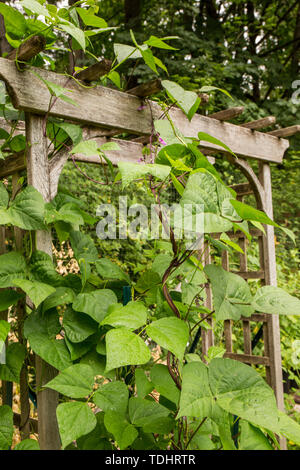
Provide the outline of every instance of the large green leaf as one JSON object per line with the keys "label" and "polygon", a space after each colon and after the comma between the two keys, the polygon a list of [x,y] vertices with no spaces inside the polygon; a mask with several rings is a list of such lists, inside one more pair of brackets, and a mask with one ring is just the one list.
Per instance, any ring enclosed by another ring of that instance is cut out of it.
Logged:
{"label": "large green leaf", "polygon": [[217,320],[223,320],[228,319],[239,320],[243,316],[248,317],[255,311],[251,304],[252,300],[250,289],[246,281],[237,275],[226,271],[219,266],[213,265],[209,265],[204,268],[205,274],[209,277],[212,287],[214,306]]}
{"label": "large green leaf", "polygon": [[163,318],[152,323],[147,327],[147,334],[158,344],[164,348],[170,351],[177,357],[182,361],[184,354],[185,350],[189,337],[189,330],[187,325],[184,321],[179,319],[175,317],[166,317],[168,318]]}
{"label": "large green leaf", "polygon": [[5,310],[9,307],[16,304],[24,295],[19,293],[14,290],[10,289],[6,289],[8,290],[3,290],[1,291],[0,302],[0,312]]}
{"label": "large green leaf", "polygon": [[272,446],[266,437],[261,430],[255,427],[246,421],[242,420],[240,422],[240,433],[239,450],[273,450]]}
{"label": "large green leaf", "polygon": [[[279,420],[278,431],[279,433],[295,443],[296,444],[300,445],[300,425],[284,413],[280,411],[278,412]],[[275,428],[274,431],[276,432]]]}
{"label": "large green leaf", "polygon": [[78,438],[89,433],[96,427],[97,421],[93,412],[86,402],[69,402],[58,405],[56,412],[60,435],[62,443],[62,447],[64,448]]}
{"label": "large green leaf", "polygon": [[145,399],[132,397],[129,401],[129,414],[131,422],[138,427],[142,427],[145,432],[163,433],[167,433],[171,431],[174,421],[169,417],[170,411],[159,403]]}
{"label": "large green leaf", "polygon": [[61,372],[53,379],[44,386],[57,391],[62,394],[63,394],[72,398],[83,398],[91,394],[93,389],[94,381],[94,376],[93,369],[89,365],[83,364],[74,364]]}
{"label": "large green leaf", "polygon": [[96,261],[95,265],[98,273],[99,273],[102,278],[107,279],[113,279],[124,280],[130,283],[130,279],[128,275],[117,265],[111,261],[107,258],[101,258],[100,260]]}
{"label": "large green leaf", "polygon": [[249,421],[255,425],[263,427],[271,430],[278,427],[277,407],[273,390],[269,387],[259,373],[249,366],[240,362],[225,358],[217,358],[212,360],[209,369],[209,381],[212,392],[219,406],[226,411]]}
{"label": "large green leaf", "polygon": [[184,366],[182,377],[182,389],[180,399],[180,405],[179,412],[177,416],[178,418],[182,416],[196,417],[202,419],[208,416],[212,416],[213,399],[209,384],[208,375],[208,368],[203,362],[190,362]]}
{"label": "large green leaf", "polygon": [[[195,92],[189,91],[184,90],[180,85],[174,82],[167,80],[162,80],[162,86],[166,89],[167,93],[176,103],[182,110],[185,114],[191,118],[193,116],[189,116],[190,110],[194,107],[196,103],[200,104],[198,96]],[[197,108],[195,111],[196,112]]]}
{"label": "large green leaf", "polygon": [[50,309],[57,306],[62,306],[73,302],[75,298],[75,294],[73,290],[71,288],[65,287],[58,287],[53,294],[52,294],[44,301],[43,308],[43,312],[45,312]]}
{"label": "large green leaf", "polygon": [[5,341],[10,330],[10,325],[7,321],[3,320],[0,320],[0,342],[4,342]]}
{"label": "large green leaf", "polygon": [[12,444],[13,432],[14,432],[13,419],[13,413],[11,408],[7,405],[3,405],[1,406],[0,407],[0,450],[8,450]]}
{"label": "large green leaf", "polygon": [[56,310],[50,310],[41,316],[37,312],[31,313],[24,323],[24,335],[28,340],[33,351],[41,357],[47,362],[59,370],[63,370],[72,365],[70,355],[64,340],[57,340],[56,336],[59,332],[61,328]]}
{"label": "large green leaf", "polygon": [[[64,282],[64,279],[67,279],[59,275],[54,266],[53,261],[50,255],[42,251],[37,250],[33,254],[31,258],[30,265],[30,270],[35,279],[39,281],[44,283],[49,284],[55,287],[61,286]],[[17,277],[25,277],[24,276],[14,276]]]}
{"label": "large green leaf", "polygon": [[125,162],[118,162],[118,167],[120,171],[122,178],[122,184],[124,189],[129,183],[146,175],[151,175],[161,180],[165,180],[168,176],[171,170],[171,168],[164,165],[154,164],[144,164]]}
{"label": "large green leaf", "polygon": [[82,313],[74,311],[70,306],[66,310],[63,317],[63,325],[67,336],[70,341],[74,343],[78,343],[83,341],[90,336],[97,332],[98,328],[98,324],[92,319],[88,316]]}
{"label": "large green leaf", "polygon": [[35,188],[31,186],[27,186],[23,191],[18,194],[12,203],[7,211],[11,221],[11,224],[17,226],[26,230],[43,230],[46,228],[44,222],[44,214],[45,210],[44,205],[44,201],[42,196]]}
{"label": "large green leaf", "polygon": [[124,328],[117,328],[109,331],[106,335],[106,345],[107,357],[106,370],[109,371],[115,368],[127,365],[136,365],[143,364],[149,361],[151,356],[150,351],[144,342],[139,336]]}
{"label": "large green leaf", "polygon": [[64,30],[65,32],[69,34],[76,40],[83,50],[85,50],[86,46],[85,36],[83,30],[77,27],[70,22],[65,22],[64,20],[64,24],[60,24],[60,28]]}
{"label": "large green leaf", "polygon": [[16,9],[4,3],[0,3],[0,14],[4,17],[5,27],[6,32],[11,33],[18,38],[22,38],[26,32],[27,28],[26,20],[23,14]]}
{"label": "large green leaf", "polygon": [[169,372],[167,366],[160,364],[156,364],[151,368],[150,375],[151,381],[157,391],[163,396],[177,405],[180,397],[180,393],[174,382],[171,377]]}
{"label": "large green leaf", "polygon": [[12,343],[7,346],[6,352],[6,360],[5,364],[0,364],[0,379],[6,381],[14,382],[19,383],[20,381],[20,372],[24,361],[25,355],[25,350],[24,346],[19,343]]}
{"label": "large green leaf", "polygon": [[15,446],[13,450],[30,451],[36,450],[40,450],[40,447],[38,441],[34,439],[24,439]]}
{"label": "large green leaf", "polygon": [[147,377],[145,372],[143,369],[137,368],[135,371],[135,383],[137,391],[137,396],[143,398],[150,393],[151,393],[154,388],[154,384],[151,383]]}
{"label": "large green leaf", "polygon": [[76,311],[85,313],[99,323],[103,320],[107,313],[109,306],[117,303],[117,298],[113,291],[106,289],[102,289],[100,290],[96,290],[90,293],[85,293],[79,294],[73,303],[73,309]]}
{"label": "large green leaf", "polygon": [[82,258],[86,260],[86,262],[95,262],[98,258],[98,252],[91,237],[90,236],[79,231],[71,231],[70,234],[70,239],[72,248],[75,256],[78,261]]}
{"label": "large green leaf", "polygon": [[[6,209],[8,205],[9,199],[9,195],[4,184],[1,181],[0,183],[0,208]],[[0,11],[1,13],[1,8],[3,5],[7,6],[4,4],[1,3],[0,6]]]}
{"label": "large green leaf", "polygon": [[235,200],[230,201],[236,212],[237,212],[241,219],[246,220],[251,220],[259,222],[263,224],[272,225],[278,227],[278,224],[277,224],[268,217],[265,213],[250,206],[239,201]]}
{"label": "large green leaf", "polygon": [[120,450],[124,450],[132,444],[138,436],[138,432],[135,427],[131,424],[124,418],[120,416],[118,412],[109,410],[105,414],[104,419],[104,423],[106,428],[114,437]]}
{"label": "large green leaf", "polygon": [[121,306],[118,304],[115,306],[111,306],[108,311],[108,314],[101,323],[103,325],[110,325],[116,327],[123,327],[134,330],[142,326],[146,323],[147,319],[147,310],[143,303],[135,301],[131,301],[125,306]]}
{"label": "large green leaf", "polygon": [[124,382],[118,381],[114,381],[105,384],[98,388],[93,398],[94,403],[102,410],[106,412],[110,410],[115,411],[119,413],[119,415],[125,415],[127,410],[129,393],[127,387]]}
{"label": "large green leaf", "polygon": [[271,314],[296,315],[300,315],[300,301],[297,297],[292,296],[282,289],[278,287],[272,286],[262,286],[256,293],[254,297],[252,305],[256,311]]}
{"label": "large green leaf", "polygon": [[36,281],[31,281],[24,279],[16,279],[13,281],[16,286],[21,288],[28,296],[34,304],[36,308],[48,297],[55,292],[55,288],[47,284]]}
{"label": "large green leaf", "polygon": [[0,256],[0,288],[7,287],[11,287],[14,285],[13,280],[17,278],[26,278],[26,262],[24,257],[20,253],[16,252],[10,252]]}

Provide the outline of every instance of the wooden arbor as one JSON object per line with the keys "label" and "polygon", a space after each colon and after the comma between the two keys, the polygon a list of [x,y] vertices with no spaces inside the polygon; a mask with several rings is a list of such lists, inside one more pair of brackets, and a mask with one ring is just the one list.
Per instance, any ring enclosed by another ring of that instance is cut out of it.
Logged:
{"label": "wooden arbor", "polygon": [[[54,116],[83,124],[86,138],[96,138],[101,144],[110,139],[111,135],[127,132],[134,136],[142,136],[131,141],[116,139],[122,150],[107,153],[114,164],[120,160],[136,162],[141,155],[143,145],[141,141],[152,133],[153,121],[161,115],[161,110],[157,103],[149,101],[142,107],[140,96],[148,96],[144,88],[128,94],[100,86],[90,88],[82,87],[74,80],[58,74],[39,69],[36,71],[42,78],[68,89],[67,94],[78,104],[76,106],[57,99],[52,100],[47,87],[34,73],[34,69],[18,70],[12,61],[0,57],[0,79],[4,80],[15,107],[25,112],[25,123],[23,129],[21,124],[16,132],[25,132],[27,143],[26,155],[19,154],[6,158],[0,166],[0,178],[16,174],[27,167],[28,183],[40,191],[46,201],[50,201],[56,193],[60,173],[69,155],[65,152],[49,160],[44,129],[46,116]],[[254,130],[275,123],[273,117],[238,126],[225,121],[241,113],[241,108],[234,108],[209,116],[195,115],[191,123],[178,108],[172,108],[169,114],[175,125],[185,136],[197,137],[199,130],[208,133],[225,143],[240,157],[231,161],[247,176],[249,183],[235,186],[240,197],[252,191],[255,195],[258,207],[272,217],[272,201],[270,167],[269,162],[281,163],[289,142],[278,137],[291,135],[299,130],[298,126],[284,130],[278,130],[276,136]],[[267,379],[274,390],[279,408],[283,410],[283,397],[279,321],[276,315],[258,314],[243,320],[244,342],[244,354],[236,355],[232,350],[231,321],[225,321],[226,356],[251,364],[261,364],[267,368]],[[41,449],[59,449],[60,445],[56,419],[56,409],[59,395],[53,390],[47,389],[38,393],[38,430]],[[241,256],[239,273],[244,279],[256,278],[261,279],[266,284],[276,285],[276,269],[273,227],[266,226],[266,236],[256,229],[251,233],[259,239],[261,266],[258,272],[248,272],[246,255]],[[252,356],[250,322],[259,322],[263,323],[264,356]],[[57,373],[54,368],[37,356],[36,361],[37,385],[38,389]],[[36,235],[36,248],[52,255],[52,244],[49,232],[38,231]],[[204,141],[201,146],[208,154],[223,151],[218,146]],[[254,172],[246,159],[257,159],[260,168],[258,177]],[[98,157],[88,157],[76,154],[75,159],[86,162],[99,163]],[[213,341],[212,335],[206,334],[203,338],[203,354]],[[246,249],[246,240],[243,234],[239,232],[230,236],[238,238],[240,244]],[[229,258],[224,254],[223,261],[224,269],[229,269]],[[208,304],[211,298],[208,291]]]}

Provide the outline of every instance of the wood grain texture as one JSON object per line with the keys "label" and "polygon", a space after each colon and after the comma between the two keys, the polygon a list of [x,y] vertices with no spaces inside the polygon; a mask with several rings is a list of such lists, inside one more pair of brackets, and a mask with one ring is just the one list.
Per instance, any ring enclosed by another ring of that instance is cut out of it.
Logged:
{"label": "wood grain texture", "polygon": [[[77,106],[70,104],[58,99],[52,107],[49,114],[102,127],[114,128],[140,135],[148,135],[152,134],[151,113],[156,120],[161,114],[161,110],[157,103],[149,101],[149,105],[140,110],[140,99],[134,96],[105,87],[99,86],[87,89],[82,87],[73,80],[62,75],[40,69],[31,68],[22,72],[17,70],[14,63],[0,57],[0,77],[6,82],[15,107],[32,113],[45,114],[48,110],[50,99],[50,93],[46,86],[32,72],[36,71],[42,77],[70,90],[66,94],[76,102]],[[288,141],[280,140],[276,137],[244,128],[208,117],[197,114],[190,122],[180,109],[174,108],[168,113],[178,129],[185,135],[189,137],[197,137],[199,131],[205,132],[227,144],[236,154],[267,161],[281,163],[285,150],[289,147]],[[201,146],[207,148],[221,150],[220,146],[202,141]]]}
{"label": "wood grain texture", "polygon": [[214,113],[210,114],[209,117],[223,121],[229,120],[234,118],[238,116],[244,112],[244,107],[233,107]]}
{"label": "wood grain texture", "polygon": [[264,118],[253,121],[248,122],[240,125],[243,127],[254,130],[261,129],[268,127],[275,124],[276,122],[276,117],[274,116],[269,116]]}
{"label": "wood grain texture", "polygon": [[267,134],[275,136],[279,138],[289,137],[294,135],[300,132],[300,125],[296,125],[276,130],[270,132]]}
{"label": "wood grain texture", "polygon": [[113,62],[107,59],[104,59],[99,62],[98,62],[75,74],[75,78],[77,79],[88,83],[94,81],[98,80],[100,77],[105,75],[109,73],[111,69],[112,63]]}
{"label": "wood grain texture", "polygon": [[[38,54],[45,49],[46,43],[46,37],[39,35],[35,35],[30,38],[22,43],[18,48],[13,50],[7,57],[7,59],[12,60],[16,60],[24,62],[28,62],[30,60]],[[18,64],[21,65],[23,64]]]}

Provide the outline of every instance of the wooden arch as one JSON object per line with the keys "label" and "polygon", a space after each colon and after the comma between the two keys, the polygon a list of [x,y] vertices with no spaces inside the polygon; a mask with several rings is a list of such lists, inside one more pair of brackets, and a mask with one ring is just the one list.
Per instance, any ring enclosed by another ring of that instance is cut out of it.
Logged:
{"label": "wooden arch", "polygon": [[[4,82],[16,108],[25,112],[25,122],[15,131],[26,135],[27,145],[26,155],[22,154],[12,155],[0,163],[0,179],[12,174],[16,186],[18,178],[17,174],[26,168],[28,180],[43,196],[46,201],[50,201],[56,193],[59,175],[67,159],[67,154],[63,153],[49,160],[47,150],[47,140],[44,134],[45,116],[53,116],[80,123],[87,138],[95,137],[102,143],[123,132],[127,132],[136,137],[131,141],[117,139],[122,151],[108,153],[109,158],[116,164],[121,159],[125,161],[137,161],[143,149],[143,142],[152,134],[152,121],[161,115],[161,110],[157,103],[149,100],[141,107],[141,100],[153,93],[153,84],[148,88],[144,86],[127,93],[100,86],[87,88],[71,78],[52,72],[33,68],[19,70],[13,61],[0,58],[0,77]],[[258,206],[272,217],[272,199],[270,169],[269,163],[281,163],[290,142],[279,137],[289,136],[300,130],[300,126],[273,131],[273,135],[256,130],[275,123],[275,118],[271,117],[237,126],[226,121],[241,113],[241,108],[233,108],[208,116],[196,114],[190,122],[178,108],[172,108],[169,114],[175,125],[184,135],[196,137],[199,131],[205,132],[222,141],[241,158],[233,161],[246,175],[257,199]],[[232,352],[231,322],[225,321],[226,355],[247,363],[262,364],[267,367],[268,380],[275,392],[279,408],[283,410],[283,399],[279,324],[277,316],[260,314],[243,320],[244,327],[245,353],[239,357]],[[60,443],[56,418],[56,409],[58,402],[58,393],[53,390],[45,389],[37,394],[39,440],[41,449],[60,449]],[[256,274],[264,283],[274,285],[276,281],[276,272],[274,238],[273,228],[268,226],[265,235],[258,231],[252,233],[259,237],[261,249],[261,270]],[[264,334],[265,352],[263,357],[252,355],[249,323],[252,321],[262,322]],[[40,358],[36,356],[37,388],[50,381],[56,373],[55,369]],[[51,100],[50,92],[41,78],[68,89],[67,95],[78,104],[75,106],[58,99]],[[52,244],[49,232],[36,231],[36,248],[52,255]],[[15,415],[16,422],[23,426],[28,426],[28,409],[25,402],[21,415]],[[256,176],[244,158],[258,160],[260,167],[260,176]],[[223,152],[222,148],[208,142],[201,142],[201,147],[208,152]],[[240,265],[240,273],[245,279],[255,275],[247,272],[246,259],[242,258]],[[86,157],[82,155],[75,155],[76,160],[94,163],[98,162],[97,157]],[[3,229],[0,233],[0,252],[5,249]],[[224,255],[223,266],[229,270],[228,256]],[[239,242],[245,247],[245,237],[238,233]],[[212,339],[206,336],[202,344],[208,346]],[[16,228],[16,238],[21,236]],[[17,56],[22,59],[20,52]]]}

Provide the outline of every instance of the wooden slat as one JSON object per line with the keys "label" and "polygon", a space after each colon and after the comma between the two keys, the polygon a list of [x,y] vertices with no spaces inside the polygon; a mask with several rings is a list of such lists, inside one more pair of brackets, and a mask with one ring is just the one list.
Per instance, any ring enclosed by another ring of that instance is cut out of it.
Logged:
{"label": "wooden slat", "polygon": [[264,118],[241,124],[241,127],[243,127],[254,130],[265,128],[269,126],[274,125],[276,122],[276,117],[274,116],[269,116]]}
{"label": "wooden slat", "polygon": [[[163,113],[160,107],[156,102],[151,102],[141,110],[140,105],[140,99],[134,96],[105,87],[99,86],[87,89],[81,86],[73,80],[59,74],[39,69],[31,68],[22,72],[18,71],[13,62],[0,58],[0,77],[9,84],[9,92],[15,107],[23,110],[40,114],[44,114],[48,111],[50,99],[50,93],[46,86],[32,72],[36,71],[43,78],[71,90],[65,93],[76,102],[76,106],[58,99],[51,108],[49,114],[55,116],[103,127],[114,128],[134,134],[149,135],[153,132],[151,116],[156,119]],[[197,137],[199,131],[205,132],[220,140],[231,148],[236,154],[262,160],[280,163],[286,150],[289,145],[288,141],[279,140],[275,137],[227,123],[205,116],[196,114],[190,122],[180,109],[172,108],[168,114],[178,129],[187,137]],[[223,149],[213,143],[201,141],[201,146],[222,151]]]}
{"label": "wooden slat", "polygon": [[157,93],[162,90],[161,80],[160,79],[156,79],[149,82],[145,83],[144,83],[126,91],[126,93],[139,97],[144,98],[152,95]]}
{"label": "wooden slat", "polygon": [[92,65],[75,74],[75,78],[82,81],[89,83],[97,80],[102,76],[108,74],[111,69],[112,63],[110,60],[104,59]]}
{"label": "wooden slat", "polygon": [[230,352],[226,352],[223,357],[229,358],[240,361],[240,362],[247,363],[254,365],[260,365],[269,366],[270,362],[269,358],[265,356],[260,356],[244,354],[239,354]]}
{"label": "wooden slat", "polygon": [[232,107],[209,115],[208,117],[216,119],[222,121],[226,121],[234,118],[238,116],[244,112],[244,107]]}
{"label": "wooden slat", "polygon": [[30,38],[21,44],[19,47],[8,54],[7,59],[12,60],[16,60],[24,62],[28,62],[30,60],[35,56],[45,49],[46,45],[46,37],[39,35],[35,35]]}
{"label": "wooden slat", "polygon": [[296,125],[276,130],[267,133],[270,135],[275,136],[279,138],[283,138],[287,137],[292,136],[300,132],[300,125]]}
{"label": "wooden slat", "polygon": [[[33,418],[29,418],[29,423],[30,429],[32,433],[38,433],[38,422],[37,420]],[[20,427],[21,425],[21,415],[18,413],[14,412],[13,415],[13,422],[15,426]]]}
{"label": "wooden slat", "polygon": [[234,190],[238,195],[243,196],[251,194],[253,194],[253,191],[250,184],[248,183],[238,183],[240,184],[231,185],[230,188]]}
{"label": "wooden slat", "polygon": [[269,315],[260,313],[256,313],[254,314],[253,314],[249,317],[241,317],[241,320],[256,322],[267,322],[268,320],[268,316]]}
{"label": "wooden slat", "polygon": [[238,275],[242,277],[242,278],[246,280],[249,279],[264,279],[265,275],[264,271],[262,270],[258,271],[233,271],[233,273]]}

